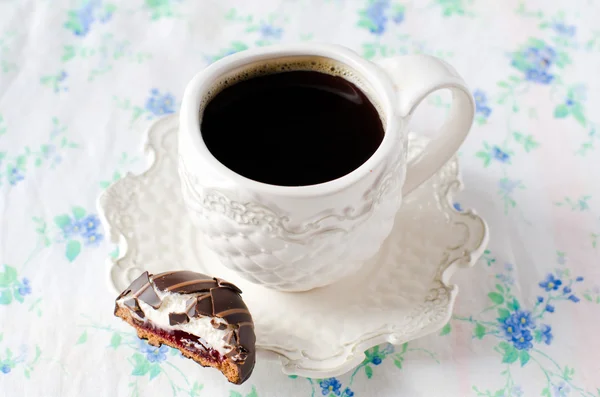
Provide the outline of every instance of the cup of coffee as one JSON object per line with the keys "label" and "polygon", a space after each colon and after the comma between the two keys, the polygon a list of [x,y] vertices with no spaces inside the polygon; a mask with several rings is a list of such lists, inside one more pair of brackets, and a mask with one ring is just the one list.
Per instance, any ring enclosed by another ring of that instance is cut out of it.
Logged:
{"label": "cup of coffee", "polygon": [[[340,46],[321,44],[298,44],[258,48],[231,55],[212,64],[193,78],[186,88],[181,108],[178,136],[179,170],[184,200],[190,216],[203,236],[205,246],[217,254],[223,264],[251,282],[282,291],[303,291],[331,284],[359,270],[368,259],[374,256],[390,233],[403,197],[431,176],[450,159],[468,134],[474,115],[474,101],[463,80],[450,65],[439,59],[423,55],[401,57],[394,60],[401,75],[391,79],[381,67]],[[452,92],[453,100],[448,117],[438,134],[415,160],[407,162],[407,125],[413,111],[428,94],[445,87]]]}

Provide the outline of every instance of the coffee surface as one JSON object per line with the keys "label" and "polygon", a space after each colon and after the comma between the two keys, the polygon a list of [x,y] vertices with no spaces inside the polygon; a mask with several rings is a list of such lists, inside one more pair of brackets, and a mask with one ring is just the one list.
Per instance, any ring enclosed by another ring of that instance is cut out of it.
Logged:
{"label": "coffee surface", "polygon": [[342,177],[362,165],[378,148],[384,136],[384,130],[379,113],[364,93],[353,83],[341,77],[310,70],[297,70],[253,77],[225,88],[209,101],[204,110],[201,122],[201,132],[203,140],[214,157],[231,170],[250,179],[269,184],[287,186],[300,186],[318,184]]}

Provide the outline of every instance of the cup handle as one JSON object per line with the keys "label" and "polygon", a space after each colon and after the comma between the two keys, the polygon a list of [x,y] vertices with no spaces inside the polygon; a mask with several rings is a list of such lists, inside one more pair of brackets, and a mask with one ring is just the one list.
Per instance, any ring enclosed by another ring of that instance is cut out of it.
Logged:
{"label": "cup handle", "polygon": [[448,117],[435,138],[431,140],[419,155],[408,163],[406,176],[401,195],[405,196],[424,182],[449,161],[456,152],[468,134],[473,121],[475,110],[475,105],[473,97],[463,80],[452,66],[440,59],[426,55],[410,55],[390,58],[382,60],[376,63],[383,68],[393,82],[398,96],[397,101],[399,117],[409,118],[416,108],[427,95],[439,89],[449,89],[452,94],[452,103]]}

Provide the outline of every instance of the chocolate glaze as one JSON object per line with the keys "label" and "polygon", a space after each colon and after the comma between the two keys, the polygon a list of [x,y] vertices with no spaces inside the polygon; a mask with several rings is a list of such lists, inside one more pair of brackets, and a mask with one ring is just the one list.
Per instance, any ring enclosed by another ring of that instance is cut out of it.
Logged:
{"label": "chocolate glaze", "polygon": [[117,299],[125,298],[123,304],[143,319],[144,315],[139,306],[140,300],[157,309],[162,303],[156,291],[184,294],[199,294],[187,300],[185,313],[169,313],[169,321],[171,325],[182,324],[189,322],[190,318],[207,316],[224,319],[227,324],[214,320],[210,321],[214,327],[222,330],[229,329],[224,339],[226,343],[232,349],[225,354],[239,367],[240,383],[246,380],[252,372],[255,362],[255,336],[253,319],[247,307],[240,296],[241,290],[236,286],[224,280],[210,277],[204,274],[188,271],[175,271],[152,275],[146,271],[128,287]]}
{"label": "chocolate glaze", "polygon": [[169,313],[169,321],[170,325],[183,324],[189,322],[189,318],[186,313]]}
{"label": "chocolate glaze", "polygon": [[144,318],[145,316],[138,303],[138,299],[139,299],[156,309],[159,307],[162,302],[151,285],[148,272],[144,272],[138,279],[134,280],[132,284],[118,296],[117,300],[126,296],[129,298],[124,301],[124,305],[134,312],[139,318]]}

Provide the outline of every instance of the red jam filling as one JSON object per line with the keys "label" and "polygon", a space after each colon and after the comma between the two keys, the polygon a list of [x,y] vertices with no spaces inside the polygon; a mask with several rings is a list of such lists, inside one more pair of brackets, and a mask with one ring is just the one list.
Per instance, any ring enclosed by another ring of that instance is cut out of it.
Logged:
{"label": "red jam filling", "polygon": [[221,355],[218,351],[210,347],[208,343],[202,338],[180,330],[168,330],[155,327],[146,322],[138,322],[138,326],[168,341],[179,349],[182,349],[199,356],[212,363],[220,363],[225,360],[225,356]]}

